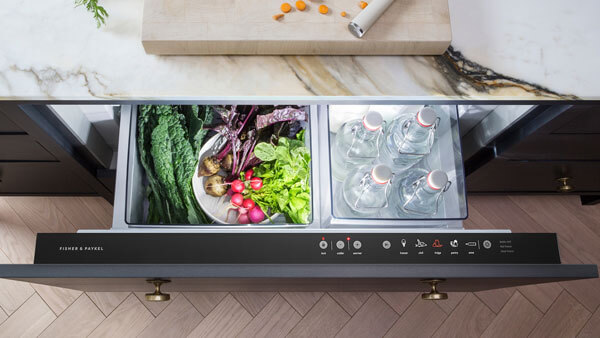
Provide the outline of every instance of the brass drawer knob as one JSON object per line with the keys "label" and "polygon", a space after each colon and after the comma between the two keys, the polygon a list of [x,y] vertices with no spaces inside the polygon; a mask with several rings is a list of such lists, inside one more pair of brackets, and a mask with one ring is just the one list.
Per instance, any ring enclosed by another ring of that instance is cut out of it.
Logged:
{"label": "brass drawer knob", "polygon": [[571,192],[575,189],[574,188],[571,184],[569,184],[570,177],[562,177],[557,179],[557,180],[560,184],[560,185],[557,189],[558,192],[565,193]]}
{"label": "brass drawer knob", "polygon": [[147,280],[148,283],[154,284],[155,289],[153,293],[149,293],[145,294],[145,297],[147,301],[152,302],[160,302],[169,301],[170,299],[170,294],[161,292],[161,285],[165,283],[169,283],[170,281],[171,280],[154,279],[150,279],[152,280]]}
{"label": "brass drawer knob", "polygon": [[443,293],[438,291],[436,286],[440,283],[445,281],[445,279],[424,279],[426,280],[421,280],[421,282],[429,284],[432,290],[428,293],[423,293],[420,297],[424,300],[444,300],[448,298],[448,297],[447,293]]}

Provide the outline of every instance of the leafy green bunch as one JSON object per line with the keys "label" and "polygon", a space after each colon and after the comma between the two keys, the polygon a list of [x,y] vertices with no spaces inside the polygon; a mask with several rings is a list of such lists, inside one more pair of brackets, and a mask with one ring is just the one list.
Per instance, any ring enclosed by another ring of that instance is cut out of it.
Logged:
{"label": "leafy green bunch", "polygon": [[310,162],[311,158],[309,150],[305,145],[304,138],[304,129],[296,135],[296,140],[283,137],[278,138],[277,145],[265,142],[258,143],[254,150],[255,155],[264,162],[254,170],[254,175],[263,179],[263,188],[257,191],[251,191],[250,198],[264,210],[270,209],[274,213],[283,213],[288,216],[291,221],[298,224],[307,224],[311,213],[310,192]]}

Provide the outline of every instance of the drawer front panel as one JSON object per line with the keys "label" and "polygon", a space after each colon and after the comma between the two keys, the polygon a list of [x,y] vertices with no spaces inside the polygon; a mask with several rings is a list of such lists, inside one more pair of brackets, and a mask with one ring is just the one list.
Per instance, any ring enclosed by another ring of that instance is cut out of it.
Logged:
{"label": "drawer front panel", "polygon": [[572,188],[571,193],[593,193],[600,192],[600,162],[578,162],[574,161],[558,162],[550,162],[512,161],[495,159],[478,169],[467,177],[467,191],[472,192],[524,192],[533,193],[537,192],[548,193],[557,192],[561,183],[557,180],[562,177],[569,177],[568,183]]}
{"label": "drawer front panel", "polygon": [[23,130],[10,120],[8,118],[4,113],[0,112],[0,134],[5,133],[24,133],[24,130]]}
{"label": "drawer front panel", "polygon": [[0,135],[0,161],[57,161],[57,159],[37,142],[28,135]]}
{"label": "drawer front panel", "polygon": [[38,194],[42,195],[47,194],[93,194],[94,190],[77,176],[67,170],[63,164],[56,162],[0,163],[0,194]]}

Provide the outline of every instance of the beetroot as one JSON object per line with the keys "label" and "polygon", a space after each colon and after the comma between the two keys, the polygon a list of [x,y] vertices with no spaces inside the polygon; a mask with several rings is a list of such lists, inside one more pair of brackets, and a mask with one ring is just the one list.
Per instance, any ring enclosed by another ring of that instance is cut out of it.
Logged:
{"label": "beetroot", "polygon": [[258,223],[262,222],[265,218],[265,213],[261,210],[260,206],[256,205],[255,207],[250,210],[249,209],[248,216],[249,218],[252,223]]}

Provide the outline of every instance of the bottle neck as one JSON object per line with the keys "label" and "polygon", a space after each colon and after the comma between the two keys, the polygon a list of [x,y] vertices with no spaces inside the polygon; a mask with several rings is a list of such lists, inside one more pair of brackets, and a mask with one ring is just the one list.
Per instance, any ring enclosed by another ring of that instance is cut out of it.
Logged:
{"label": "bottle neck", "polygon": [[365,126],[363,122],[361,122],[360,126],[356,128],[355,132],[355,136],[361,139],[365,140],[369,140],[377,138],[380,134],[381,132],[381,128],[380,128],[373,130],[369,129]]}
{"label": "bottle neck", "polygon": [[379,183],[375,181],[371,174],[372,173],[367,173],[361,184],[363,187],[363,189],[367,189],[372,192],[376,192],[383,191],[385,190],[389,182],[389,181],[385,183]]}
{"label": "bottle neck", "polygon": [[418,113],[405,124],[406,131],[405,129],[405,135],[406,139],[414,142],[418,142],[426,140],[430,135],[433,125],[427,126],[420,123],[418,119]]}

